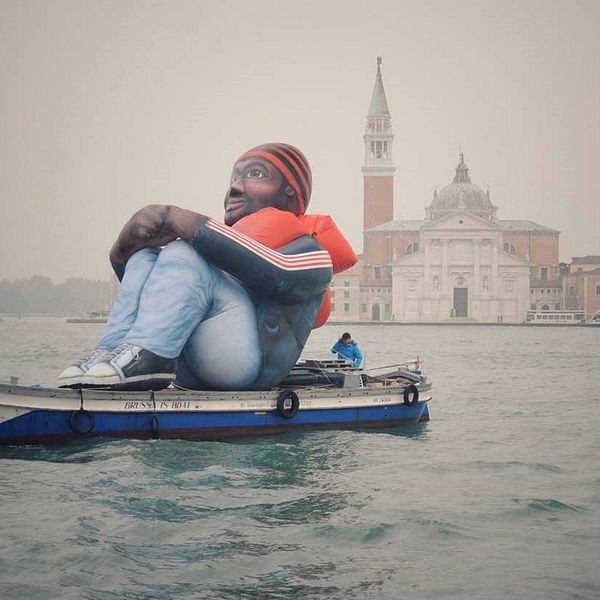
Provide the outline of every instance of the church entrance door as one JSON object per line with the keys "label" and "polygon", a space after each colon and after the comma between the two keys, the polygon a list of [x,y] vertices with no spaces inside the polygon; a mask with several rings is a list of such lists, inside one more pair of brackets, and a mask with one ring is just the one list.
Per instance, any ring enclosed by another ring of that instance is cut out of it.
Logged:
{"label": "church entrance door", "polygon": [[379,321],[381,317],[380,316],[380,307],[377,303],[372,306],[372,321]]}
{"label": "church entrance door", "polygon": [[468,317],[468,288],[454,288],[454,316],[459,317]]}

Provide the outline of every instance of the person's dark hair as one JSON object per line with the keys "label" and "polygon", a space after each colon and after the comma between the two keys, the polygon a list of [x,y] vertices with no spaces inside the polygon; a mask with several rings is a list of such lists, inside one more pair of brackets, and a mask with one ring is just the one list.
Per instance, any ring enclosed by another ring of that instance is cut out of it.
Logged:
{"label": "person's dark hair", "polygon": [[351,334],[347,332],[346,332],[344,333],[343,333],[340,339],[341,343],[342,342],[347,339],[351,339]]}

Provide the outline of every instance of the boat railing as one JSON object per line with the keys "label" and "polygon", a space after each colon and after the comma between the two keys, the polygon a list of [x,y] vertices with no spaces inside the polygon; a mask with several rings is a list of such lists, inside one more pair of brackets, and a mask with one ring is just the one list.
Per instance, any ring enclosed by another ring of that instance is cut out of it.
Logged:
{"label": "boat railing", "polygon": [[298,362],[285,380],[280,383],[278,387],[325,387],[354,388],[378,386],[387,387],[413,383],[425,383],[426,378],[421,371],[421,362],[418,358],[411,361],[364,369],[354,367],[352,362],[336,359],[327,360],[307,359]]}
{"label": "boat railing", "polygon": [[307,369],[314,369],[318,371],[331,370],[339,371],[356,370],[351,361],[336,359],[326,359],[322,360],[316,359],[307,359],[300,361],[295,365],[294,369],[298,368]]}
{"label": "boat railing", "polygon": [[371,367],[365,371],[371,373],[378,371],[394,369],[395,370],[403,370],[418,374],[420,375],[422,372],[422,361],[418,358],[413,360],[402,363],[398,363],[376,367]]}

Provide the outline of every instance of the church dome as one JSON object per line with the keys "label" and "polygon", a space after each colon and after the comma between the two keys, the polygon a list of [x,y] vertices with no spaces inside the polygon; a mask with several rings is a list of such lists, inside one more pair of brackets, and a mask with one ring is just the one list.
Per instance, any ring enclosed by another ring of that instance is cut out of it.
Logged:
{"label": "church dome", "polygon": [[494,212],[494,208],[490,200],[489,195],[476,185],[471,182],[468,171],[468,168],[464,162],[464,155],[461,153],[459,162],[453,182],[446,186],[439,192],[435,193],[430,208],[432,217],[440,216],[443,214],[459,209],[464,209],[476,213],[487,218],[491,218]]}

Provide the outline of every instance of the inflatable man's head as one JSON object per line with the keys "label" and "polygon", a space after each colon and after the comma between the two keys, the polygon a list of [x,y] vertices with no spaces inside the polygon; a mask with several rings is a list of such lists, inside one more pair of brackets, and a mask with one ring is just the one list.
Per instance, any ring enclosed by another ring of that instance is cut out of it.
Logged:
{"label": "inflatable man's head", "polygon": [[255,147],[242,154],[233,167],[230,187],[225,198],[225,224],[232,225],[245,216],[268,206],[291,212],[297,215],[304,214],[309,203],[312,186],[312,180],[310,167],[304,155],[296,147],[282,143],[270,143]]}

